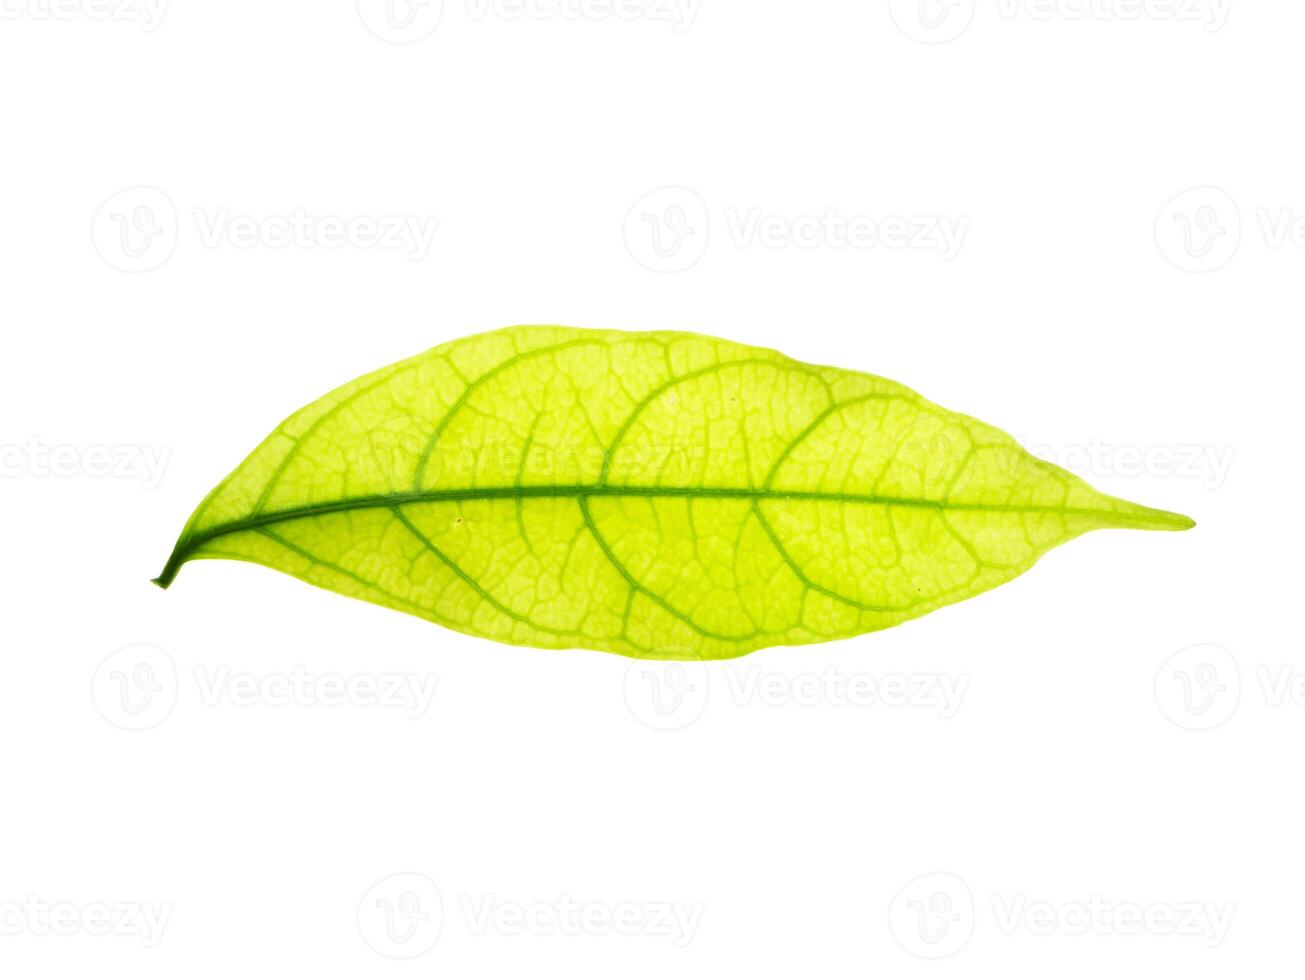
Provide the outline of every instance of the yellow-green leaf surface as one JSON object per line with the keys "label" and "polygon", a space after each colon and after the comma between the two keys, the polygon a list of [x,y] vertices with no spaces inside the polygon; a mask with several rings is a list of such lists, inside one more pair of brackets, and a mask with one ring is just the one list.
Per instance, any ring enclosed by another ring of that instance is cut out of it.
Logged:
{"label": "yellow-green leaf surface", "polygon": [[548,326],[521,326],[463,338],[355,380],[288,417],[195,511],[158,581],[165,588],[188,559],[227,558],[261,563],[325,588],[415,615],[459,631],[510,643],[553,648],[583,647],[645,657],[721,659],[773,645],[815,643],[892,626],[1003,583],[1027,569],[1047,550],[1091,529],[1110,528],[1173,530],[1193,526],[1188,518],[1103,495],[1064,470],[1030,456],[1000,430],[936,406],[902,385],[864,373],[799,363],[776,352],[695,334],[600,331]]}

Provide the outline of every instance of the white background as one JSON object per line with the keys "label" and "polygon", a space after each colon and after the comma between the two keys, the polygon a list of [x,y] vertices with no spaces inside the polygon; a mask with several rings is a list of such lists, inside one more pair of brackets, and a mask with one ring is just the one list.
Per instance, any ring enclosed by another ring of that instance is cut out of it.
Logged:
{"label": "white background", "polygon": [[[1223,1],[792,3],[451,0],[410,10],[381,4],[5,0],[0,21],[3,502],[0,857],[0,970],[7,976],[817,976],[1274,975],[1298,963],[1305,845],[1300,829],[1300,530],[1286,516],[1303,480],[1298,428],[1301,238],[1300,5]],[[520,322],[699,330],[893,378],[1012,433],[1110,492],[1196,517],[1187,534],[1098,533],[1069,544],[1011,585],[884,633],[667,674],[602,653],[520,650],[470,638],[246,564],[196,562],[167,593],[150,586],[194,504],[284,415],[355,375],[469,332]],[[368,236],[395,216],[407,223],[395,249]],[[965,229],[957,250],[933,241],[940,228]]]}

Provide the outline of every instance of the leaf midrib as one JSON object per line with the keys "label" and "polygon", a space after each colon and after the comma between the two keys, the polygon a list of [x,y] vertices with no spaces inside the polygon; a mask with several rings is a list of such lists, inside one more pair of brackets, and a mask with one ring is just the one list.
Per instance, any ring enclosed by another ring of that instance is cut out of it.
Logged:
{"label": "leaf midrib", "polygon": [[1123,525],[1166,523],[1171,516],[1175,527],[1186,526],[1184,517],[1151,510],[1145,517],[1103,508],[965,503],[871,494],[856,494],[759,488],[709,487],[663,487],[592,484],[553,485],[434,489],[362,496],[266,512],[196,532],[181,540],[155,582],[166,589],[183,563],[203,544],[221,537],[288,521],[354,510],[391,509],[412,503],[477,500],[560,498],[575,499],[602,497],[743,499],[756,503],[767,500],[810,501],[917,508],[944,511],[1069,515],[1107,517]]}

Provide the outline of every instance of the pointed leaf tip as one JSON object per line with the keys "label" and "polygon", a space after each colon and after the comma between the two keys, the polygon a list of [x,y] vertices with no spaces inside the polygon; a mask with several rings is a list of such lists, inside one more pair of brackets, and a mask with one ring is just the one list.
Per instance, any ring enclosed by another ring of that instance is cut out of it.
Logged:
{"label": "pointed leaf tip", "polygon": [[1133,503],[1129,501],[1119,500],[1124,506],[1120,514],[1120,527],[1146,530],[1177,531],[1188,530],[1196,526],[1196,521],[1184,514]]}

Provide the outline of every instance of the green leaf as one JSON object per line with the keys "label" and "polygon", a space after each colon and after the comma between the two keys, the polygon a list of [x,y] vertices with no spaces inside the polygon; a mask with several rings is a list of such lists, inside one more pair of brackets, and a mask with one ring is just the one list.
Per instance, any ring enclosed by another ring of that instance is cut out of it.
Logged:
{"label": "green leaf", "polygon": [[813,643],[885,628],[996,586],[1027,570],[1047,549],[1097,528],[1185,529],[1192,520],[1101,494],[1073,475],[1026,453],[1006,433],[941,408],[899,384],[867,374],[800,363],[775,352],[690,333],[597,331],[548,326],[518,326],[457,340],[349,383],[286,419],[194,512],[157,582],[167,588],[184,561],[224,557],[264,564],[322,587],[426,618],[455,630],[510,643],[552,648],[584,647],[634,656],[721,659],[773,645]]}

